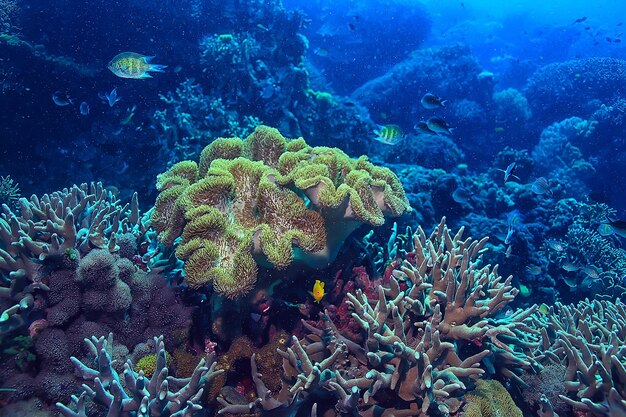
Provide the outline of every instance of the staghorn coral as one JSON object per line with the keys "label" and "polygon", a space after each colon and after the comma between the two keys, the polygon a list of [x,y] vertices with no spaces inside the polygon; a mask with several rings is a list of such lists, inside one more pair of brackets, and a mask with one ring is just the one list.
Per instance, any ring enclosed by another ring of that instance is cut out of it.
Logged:
{"label": "staghorn coral", "polygon": [[207,361],[201,359],[190,378],[176,378],[169,375],[166,359],[163,337],[154,338],[156,353],[156,366],[154,374],[148,380],[142,371],[136,373],[130,360],[125,363],[123,372],[124,382],[112,365],[112,333],[107,337],[85,339],[96,364],[96,369],[92,369],[74,357],[71,357],[77,372],[86,380],[93,381],[93,388],[85,384],[79,397],[72,395],[72,409],[59,402],[55,403],[65,417],[87,417],[85,401],[87,397],[108,409],[108,417],[123,417],[139,415],[183,417],[191,415],[193,411],[201,410],[202,406],[198,404],[203,392],[202,385],[222,372],[215,370],[215,364],[210,357],[206,366]]}
{"label": "staghorn coral", "polygon": [[626,273],[626,252],[619,246],[615,236],[602,236],[597,230],[599,225],[609,221],[609,217],[613,215],[614,211],[604,204],[584,202],[580,202],[573,199],[565,199],[558,203],[557,210],[553,215],[554,222],[564,223],[563,218],[570,222],[563,238],[560,242],[562,250],[554,250],[548,245],[544,245],[551,273],[565,283],[565,288],[577,289],[562,295],[565,300],[572,302],[577,302],[586,297],[611,300],[626,294],[626,286],[624,280]]}
{"label": "staghorn coral", "polygon": [[[513,299],[517,291],[497,273],[497,267],[481,266],[480,259],[486,240],[461,239],[461,232],[451,235],[443,220],[428,238],[420,227],[413,237],[413,244],[402,243],[409,252],[395,250],[396,254],[404,254],[407,260],[390,264],[376,295],[367,296],[360,290],[347,294],[354,318],[360,327],[360,332],[342,334],[326,314],[321,315],[322,321],[314,324],[302,323],[310,334],[301,339],[293,337],[290,346],[283,352],[283,389],[276,395],[270,395],[260,378],[255,378],[256,363],[251,364],[257,399],[250,402],[235,402],[225,396],[218,400],[224,407],[219,413],[244,414],[257,411],[264,415],[288,411],[296,404],[314,404],[320,415],[411,415],[425,417],[458,415],[465,401],[465,395],[487,373],[518,382],[522,370],[538,365],[533,356],[540,339],[539,332],[532,328],[534,308],[516,311],[506,316],[497,315]],[[510,402],[502,401],[504,407],[513,410]]]}
{"label": "staghorn coral", "polygon": [[248,292],[256,282],[258,264],[279,269],[285,268],[295,261],[315,267],[324,267],[334,259],[344,239],[361,224],[383,225],[386,216],[399,216],[410,208],[398,179],[390,170],[374,166],[364,157],[354,161],[338,149],[307,146],[302,139],[287,141],[277,130],[262,126],[245,139],[217,139],[202,151],[199,164],[189,161],[180,162],[156,179],[159,193],[151,220],[163,244],[170,245],[182,234],[182,242],[175,253],[185,261],[186,280],[195,288],[211,283],[217,292],[229,298],[236,298]]}
{"label": "staghorn coral", "polygon": [[14,182],[14,180],[9,176],[4,177],[0,177],[0,206],[4,204],[11,206],[20,197],[19,188],[18,184]]}
{"label": "staghorn coral", "polygon": [[46,292],[50,289],[43,281],[49,269],[65,268],[76,262],[81,254],[85,254],[94,249],[104,249],[115,253],[119,248],[116,243],[116,234],[132,234],[138,238],[148,229],[139,213],[137,193],[133,194],[130,204],[123,205],[112,193],[104,189],[101,183],[90,183],[38,197],[34,195],[29,199],[23,198],[18,199],[19,214],[5,204],[0,215],[0,270],[3,274],[0,278],[5,285],[0,288],[0,306],[4,311],[0,324],[0,333],[11,331],[25,324],[25,318],[31,310],[37,293]]}
{"label": "staghorn coral", "polygon": [[[548,315],[536,317],[536,327],[541,329],[542,337],[540,348],[537,353],[545,362],[565,365],[565,371],[561,376],[569,395],[560,395],[559,398],[574,409],[600,417],[612,417],[626,415],[626,349],[623,344],[626,337],[626,307],[619,299],[614,303],[609,301],[589,300],[582,301],[575,305],[564,305],[557,302],[555,308],[551,308]],[[544,397],[541,402],[548,411],[552,408],[548,399]]]}

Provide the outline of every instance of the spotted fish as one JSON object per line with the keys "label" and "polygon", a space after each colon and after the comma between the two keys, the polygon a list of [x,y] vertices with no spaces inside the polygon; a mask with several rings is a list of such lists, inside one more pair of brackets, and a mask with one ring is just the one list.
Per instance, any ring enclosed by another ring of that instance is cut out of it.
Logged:
{"label": "spotted fish", "polygon": [[107,67],[112,73],[121,78],[140,79],[151,78],[150,72],[164,72],[165,65],[151,64],[150,62],[153,56],[146,56],[132,52],[125,52],[117,55],[108,63]]}

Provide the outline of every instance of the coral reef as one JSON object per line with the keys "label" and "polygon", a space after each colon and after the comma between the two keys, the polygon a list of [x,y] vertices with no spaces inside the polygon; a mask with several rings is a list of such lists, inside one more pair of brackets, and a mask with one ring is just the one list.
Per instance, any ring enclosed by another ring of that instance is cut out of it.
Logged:
{"label": "coral reef", "polygon": [[255,347],[247,337],[243,336],[234,340],[228,350],[217,358],[217,364],[215,369],[223,372],[222,374],[215,377],[208,390],[208,399],[211,401],[216,399],[220,394],[228,390],[227,382],[229,378],[236,381],[248,364],[249,358],[254,357],[258,359],[257,368],[260,372],[260,377],[273,393],[281,390],[281,368],[282,358],[279,353],[278,349],[285,349],[290,341],[289,335],[284,332],[277,333],[272,341],[261,348]]}
{"label": "coral reef", "polygon": [[466,395],[467,404],[464,408],[463,413],[463,417],[497,417],[501,416],[514,417],[523,417],[522,411],[516,406],[508,391],[498,381],[492,380],[481,380],[476,383],[477,387]]}
{"label": "coral reef", "polygon": [[4,204],[8,206],[12,206],[15,201],[20,197],[19,188],[18,184],[9,176],[4,177],[0,177],[0,206]]}
{"label": "coral reef", "polygon": [[[325,313],[316,324],[304,323],[310,334],[302,339],[292,337],[291,346],[282,352],[285,386],[275,398],[256,374],[257,368],[254,358],[251,365],[257,400],[236,404],[224,397],[219,400],[224,407],[219,413],[267,412],[280,408],[286,410],[298,403],[312,405],[321,413],[331,410],[335,413],[365,416],[382,412],[395,415],[446,416],[459,412],[465,401],[464,394],[473,388],[477,380],[493,375],[520,383],[522,371],[538,365],[531,352],[539,346],[539,331],[532,328],[534,308],[516,311],[507,315],[500,314],[518,293],[510,284],[511,278],[504,280],[497,274],[497,267],[479,265],[486,240],[461,239],[462,231],[452,236],[443,219],[429,238],[420,227],[413,237],[413,251],[407,253],[404,262],[391,262],[376,295],[368,296],[360,290],[347,294],[352,314],[360,329],[349,338],[339,330]],[[503,409],[513,410],[510,399],[501,403]]]}
{"label": "coral reef", "polygon": [[19,212],[15,212],[8,206],[4,204],[0,218],[0,268],[3,272],[2,279],[3,285],[0,290],[0,306],[4,312],[0,321],[1,333],[5,333],[23,324],[34,303],[33,293],[50,291],[43,279],[50,269],[75,266],[81,254],[85,254],[95,248],[105,249],[111,252],[119,250],[115,240],[117,234],[132,233],[138,237],[147,229],[140,215],[137,194],[133,195],[131,203],[124,205],[100,183],[84,184],[40,197],[33,195],[30,199],[22,198],[18,200]]}
{"label": "coral reef", "polygon": [[108,338],[94,336],[86,340],[96,368],[91,368],[76,358],[72,357],[75,368],[84,380],[92,381],[93,386],[83,384],[83,392],[78,396],[72,396],[71,408],[59,402],[57,406],[65,417],[87,417],[86,398],[91,398],[96,404],[106,407],[108,417],[120,416],[145,415],[165,417],[188,416],[203,407],[198,403],[203,393],[202,386],[222,372],[215,370],[215,364],[210,357],[207,361],[201,359],[190,378],[177,378],[170,376],[166,361],[166,353],[162,336],[154,339],[156,348],[156,366],[154,374],[149,378],[145,377],[143,372],[134,372],[131,360],[124,363],[123,380],[112,365],[113,336],[109,333]]}
{"label": "coral reef", "polygon": [[556,180],[565,187],[567,194],[575,198],[581,198],[589,192],[586,184],[588,179],[595,174],[595,166],[584,157],[577,144],[585,141],[593,132],[596,123],[576,117],[572,117],[551,125],[543,130],[539,139],[539,143],[534,147],[532,154],[536,167],[535,174]]}
{"label": "coral reef", "polygon": [[287,141],[274,129],[259,126],[247,139],[218,139],[203,149],[199,165],[189,161],[180,162],[158,177],[157,186],[160,192],[151,221],[164,245],[171,245],[181,234],[183,238],[176,255],[185,261],[186,279],[192,287],[198,288],[211,283],[218,293],[231,298],[236,298],[250,291],[257,279],[257,262],[282,270],[295,261],[318,267],[328,265],[334,258],[344,239],[361,224],[383,225],[386,216],[398,216],[410,209],[402,188],[396,176],[389,169],[376,167],[364,158],[354,161],[338,149],[309,147],[302,139]]}
{"label": "coral reef", "polygon": [[599,102],[607,104],[614,99],[624,95],[624,82],[626,75],[626,61],[619,59],[607,57],[595,57],[550,64],[539,69],[528,79],[525,94],[536,118],[540,121],[553,123],[568,117],[576,116],[586,118],[595,110]]}
{"label": "coral reef", "polygon": [[615,211],[605,204],[571,199],[563,199],[558,202],[551,220],[554,230],[562,233],[562,239],[558,240],[559,246],[544,245],[543,252],[548,262],[548,272],[556,278],[562,288],[560,301],[576,303],[586,298],[609,300],[623,297],[626,293],[626,284],[623,279],[626,274],[626,253],[612,233],[604,237],[598,231],[603,225],[607,226],[611,218],[615,217]]}
{"label": "coral reef", "polygon": [[[169,345],[176,347],[186,342],[191,312],[179,303],[175,289],[169,287],[157,268],[150,272],[139,269],[130,259],[118,256],[118,252],[124,252],[134,258],[138,242],[142,242],[147,225],[139,210],[136,194],[129,204],[123,205],[98,183],[29,199],[20,199],[21,215],[16,214],[5,205],[0,222],[0,229],[3,282],[0,305],[5,311],[0,322],[2,346],[11,346],[27,334],[32,341],[33,349],[25,349],[14,356],[3,350],[3,365],[0,369],[1,378],[16,390],[8,394],[15,400],[28,398],[32,395],[47,401],[66,401],[68,393],[79,383],[71,374],[70,355],[80,356],[82,340],[91,335],[103,335],[113,331],[121,343],[119,352],[128,351],[147,338],[164,334]],[[123,236],[121,249],[115,241],[118,235]]]}
{"label": "coral reef", "polygon": [[563,364],[566,368],[562,378],[569,395],[559,395],[560,399],[573,408],[600,417],[612,417],[626,414],[626,373],[624,369],[625,351],[622,341],[626,333],[626,307],[619,299],[615,303],[608,301],[588,300],[580,302],[576,305],[564,305],[559,303],[545,316],[538,317],[539,322],[537,326],[542,329],[542,355],[547,363]]}
{"label": "coral reef", "polygon": [[[479,107],[478,114],[481,124],[485,123],[484,107],[486,103],[490,103],[493,92],[493,86],[488,80],[479,78],[482,69],[476,59],[472,57],[468,48],[461,46],[433,48],[415,51],[409,58],[393,67],[384,75],[369,81],[354,91],[352,96],[368,108],[374,120],[380,120],[381,114],[408,130],[416,123],[416,119],[424,110],[415,98],[421,97],[427,92],[436,91],[438,95],[447,99],[451,102],[462,99]],[[453,127],[470,115],[457,111],[455,117],[447,121]],[[471,128],[476,129],[475,123]]]}

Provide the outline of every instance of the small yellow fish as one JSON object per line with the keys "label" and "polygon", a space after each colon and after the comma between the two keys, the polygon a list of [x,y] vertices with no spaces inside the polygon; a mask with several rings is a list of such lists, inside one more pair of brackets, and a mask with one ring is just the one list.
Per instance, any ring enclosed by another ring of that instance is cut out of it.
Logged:
{"label": "small yellow fish", "polygon": [[400,127],[394,124],[390,124],[379,127],[379,129],[374,131],[375,136],[374,139],[382,143],[389,145],[395,145],[401,142],[404,137],[404,135]]}
{"label": "small yellow fish", "polygon": [[547,305],[544,303],[543,303],[539,306],[538,310],[541,314],[546,315],[548,315],[550,311],[548,305]]}
{"label": "small yellow fish", "polygon": [[117,55],[108,63],[107,67],[112,73],[121,78],[140,79],[151,78],[150,71],[157,72],[164,72],[165,65],[151,64],[150,60],[154,57],[150,56],[146,56],[132,52],[125,52]]}
{"label": "small yellow fish", "polygon": [[316,303],[320,303],[322,299],[326,294],[324,290],[325,283],[319,280],[316,280],[313,289],[310,293]]}

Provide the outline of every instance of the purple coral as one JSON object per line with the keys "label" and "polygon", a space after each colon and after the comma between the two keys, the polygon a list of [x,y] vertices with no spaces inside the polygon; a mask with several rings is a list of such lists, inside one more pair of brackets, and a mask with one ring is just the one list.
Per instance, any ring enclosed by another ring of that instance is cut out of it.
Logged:
{"label": "purple coral", "polygon": [[99,290],[106,290],[111,288],[117,280],[119,275],[119,270],[114,256],[107,250],[101,249],[92,251],[82,259],[77,270],[77,279],[85,288]]}

